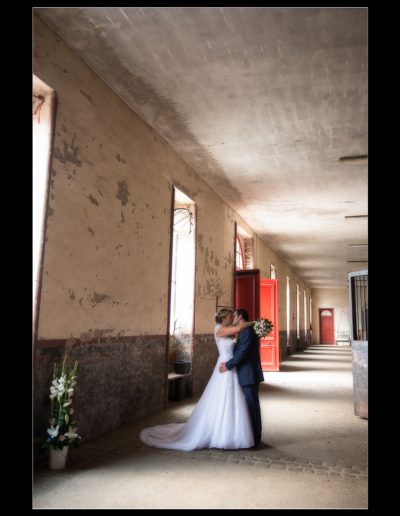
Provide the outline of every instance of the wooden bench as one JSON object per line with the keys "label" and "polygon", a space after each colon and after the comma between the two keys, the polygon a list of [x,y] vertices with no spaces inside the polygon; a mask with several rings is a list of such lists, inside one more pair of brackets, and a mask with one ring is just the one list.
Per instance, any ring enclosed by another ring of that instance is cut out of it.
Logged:
{"label": "wooden bench", "polygon": [[169,397],[175,400],[180,400],[184,399],[185,394],[184,389],[184,382],[183,380],[185,377],[190,375],[190,373],[186,374],[178,374],[174,372],[170,372],[172,373],[168,373],[168,382],[173,382],[172,387],[169,391]]}

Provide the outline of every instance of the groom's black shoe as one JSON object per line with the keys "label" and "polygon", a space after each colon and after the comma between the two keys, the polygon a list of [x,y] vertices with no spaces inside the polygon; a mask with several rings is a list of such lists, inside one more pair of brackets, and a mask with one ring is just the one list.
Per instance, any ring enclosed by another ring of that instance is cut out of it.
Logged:
{"label": "groom's black shoe", "polygon": [[256,444],[251,448],[253,449],[260,450],[272,447],[262,441],[260,440],[261,441],[256,441]]}

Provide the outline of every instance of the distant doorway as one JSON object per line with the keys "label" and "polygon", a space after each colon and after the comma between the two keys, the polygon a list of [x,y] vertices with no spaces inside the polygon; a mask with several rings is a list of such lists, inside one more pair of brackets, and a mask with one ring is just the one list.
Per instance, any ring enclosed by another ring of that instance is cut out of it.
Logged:
{"label": "distant doorway", "polygon": [[320,344],[335,344],[334,337],[334,308],[320,308],[319,311],[320,335]]}

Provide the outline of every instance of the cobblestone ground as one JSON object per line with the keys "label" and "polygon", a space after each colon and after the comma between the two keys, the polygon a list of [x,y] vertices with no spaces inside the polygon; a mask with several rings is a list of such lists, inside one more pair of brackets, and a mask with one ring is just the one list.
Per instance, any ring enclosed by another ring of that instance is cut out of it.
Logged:
{"label": "cobblestone ground", "polygon": [[[125,457],[136,452],[170,456],[186,461],[213,461],[221,463],[237,464],[256,468],[276,470],[284,470],[294,472],[306,472],[318,475],[326,475],[367,479],[368,469],[365,465],[347,463],[343,461],[337,461],[303,460],[283,455],[278,456],[276,451],[261,445],[260,449],[230,450],[209,449],[186,452],[171,450],[155,449],[140,442],[138,435],[141,429],[148,426],[153,426],[171,421],[168,417],[170,410],[144,418],[136,423],[115,431],[71,451],[68,460],[69,467],[80,468],[103,459],[113,457]],[[173,411],[173,422],[185,422],[192,409],[192,403]]]}

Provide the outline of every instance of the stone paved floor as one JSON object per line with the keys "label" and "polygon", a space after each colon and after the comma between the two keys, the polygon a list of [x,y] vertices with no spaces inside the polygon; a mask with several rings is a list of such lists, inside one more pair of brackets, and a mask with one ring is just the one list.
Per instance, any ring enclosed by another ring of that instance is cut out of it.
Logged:
{"label": "stone paved floor", "polygon": [[263,423],[262,445],[258,449],[242,450],[226,450],[210,449],[188,452],[154,449],[141,443],[137,437],[142,428],[164,423],[185,421],[193,409],[196,400],[172,402],[167,410],[158,412],[69,451],[67,468],[62,471],[50,471],[45,463],[39,464],[34,475],[34,508],[246,508],[340,508],[344,507],[367,508],[367,442],[368,422],[354,415],[352,395],[351,348],[343,346],[313,346],[302,352],[292,356],[282,363],[281,372],[265,373],[265,380],[260,389]]}

